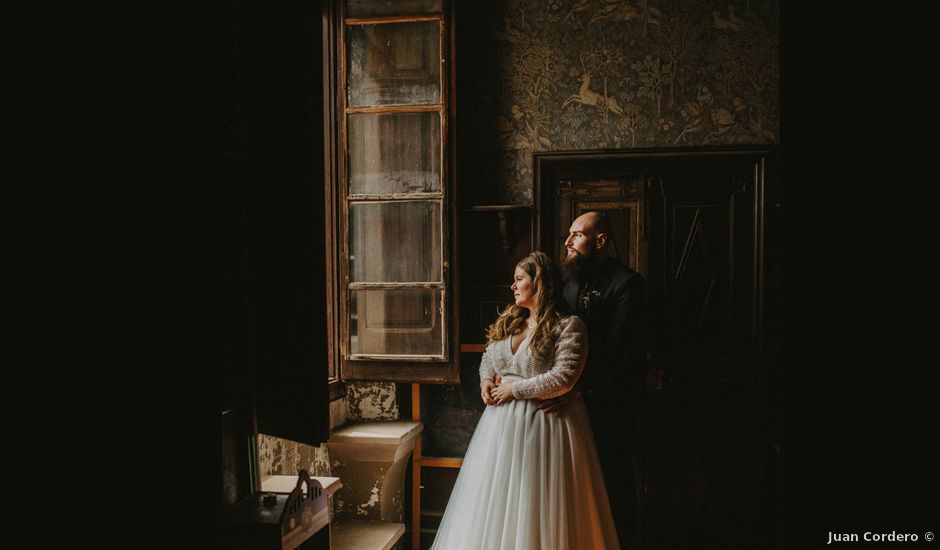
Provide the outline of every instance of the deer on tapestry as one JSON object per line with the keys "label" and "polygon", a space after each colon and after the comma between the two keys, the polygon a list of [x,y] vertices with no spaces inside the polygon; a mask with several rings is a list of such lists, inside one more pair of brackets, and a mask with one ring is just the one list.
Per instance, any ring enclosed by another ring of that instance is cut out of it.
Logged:
{"label": "deer on tapestry", "polygon": [[602,109],[608,109],[615,114],[622,116],[623,112],[622,108],[615,97],[602,94],[593,91],[589,88],[591,81],[591,73],[585,66],[582,53],[581,58],[581,63],[584,71],[580,79],[581,85],[578,93],[570,96],[562,103],[562,108],[573,102],[600,107]]}

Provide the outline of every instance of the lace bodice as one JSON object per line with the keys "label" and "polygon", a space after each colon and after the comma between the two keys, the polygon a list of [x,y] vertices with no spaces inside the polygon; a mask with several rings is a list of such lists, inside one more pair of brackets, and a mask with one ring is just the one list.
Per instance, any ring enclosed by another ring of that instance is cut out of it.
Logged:
{"label": "lace bodice", "polygon": [[497,375],[514,380],[512,388],[514,397],[518,399],[546,399],[559,396],[571,390],[580,378],[587,356],[588,344],[585,324],[576,316],[569,316],[561,321],[555,331],[554,351],[547,360],[541,361],[533,355],[529,349],[528,337],[522,342],[514,355],[511,349],[511,337],[486,345],[479,371],[481,380],[492,379]]}

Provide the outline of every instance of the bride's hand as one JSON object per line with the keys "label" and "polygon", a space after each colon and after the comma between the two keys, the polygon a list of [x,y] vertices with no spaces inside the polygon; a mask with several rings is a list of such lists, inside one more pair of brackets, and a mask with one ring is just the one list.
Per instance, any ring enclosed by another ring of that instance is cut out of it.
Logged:
{"label": "bride's hand", "polygon": [[513,381],[509,381],[507,382],[503,382],[499,385],[492,388],[490,392],[491,398],[495,400],[496,404],[499,405],[513,400],[512,387]]}

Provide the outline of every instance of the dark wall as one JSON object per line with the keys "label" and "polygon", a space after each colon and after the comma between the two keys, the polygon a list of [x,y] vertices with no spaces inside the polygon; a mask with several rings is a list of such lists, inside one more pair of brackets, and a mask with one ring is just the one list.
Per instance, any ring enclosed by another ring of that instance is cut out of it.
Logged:
{"label": "dark wall", "polygon": [[321,443],[328,435],[328,416],[325,323],[322,73],[322,34],[319,2],[280,2],[266,5],[237,0],[223,4],[223,286],[225,298],[224,362],[221,372],[223,407],[248,407],[253,396],[260,432],[311,444]]}

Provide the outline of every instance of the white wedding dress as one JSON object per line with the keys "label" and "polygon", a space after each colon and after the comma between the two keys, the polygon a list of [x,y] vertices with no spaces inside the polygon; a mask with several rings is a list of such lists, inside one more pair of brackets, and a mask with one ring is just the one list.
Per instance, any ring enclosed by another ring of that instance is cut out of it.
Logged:
{"label": "white wedding dress", "polygon": [[[513,399],[504,405],[487,406],[474,432],[432,548],[438,550],[616,550],[620,548],[610,510],[589,420],[583,401],[576,397],[561,414],[540,412],[537,399]],[[529,353],[526,339],[513,354],[508,339],[488,345],[481,368],[481,376],[494,371],[505,380],[531,380],[525,393],[554,396],[570,390],[580,375],[586,353],[581,353],[574,363],[562,365],[557,350],[553,365],[540,365]],[[579,331],[586,351],[581,320],[573,317],[556,346],[566,345],[564,334]],[[534,368],[544,374],[534,377],[519,376],[518,372],[529,372]]]}

